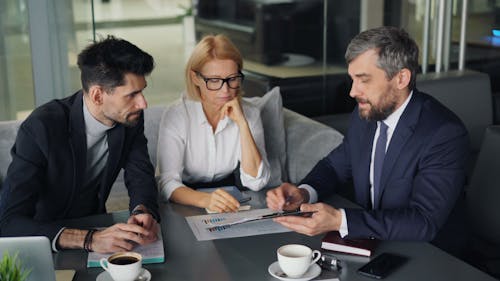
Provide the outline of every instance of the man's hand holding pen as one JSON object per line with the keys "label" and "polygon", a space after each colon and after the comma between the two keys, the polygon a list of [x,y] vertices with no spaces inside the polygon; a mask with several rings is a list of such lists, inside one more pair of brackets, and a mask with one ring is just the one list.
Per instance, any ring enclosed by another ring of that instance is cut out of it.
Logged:
{"label": "man's hand holding pen", "polygon": [[321,203],[309,204],[304,202],[309,202],[309,194],[307,190],[299,188],[289,183],[283,183],[282,185],[267,192],[266,201],[269,208],[275,210],[288,210],[299,209],[304,212],[316,212],[309,217],[291,216],[286,216],[275,218],[273,220],[294,231],[311,236],[335,230],[339,230],[342,219],[342,215],[341,211],[326,204]]}
{"label": "man's hand holding pen", "polygon": [[289,183],[284,183],[278,187],[267,192],[266,200],[268,208],[275,210],[294,210],[299,209],[301,204],[309,201],[309,195],[307,190],[300,189],[293,185]]}

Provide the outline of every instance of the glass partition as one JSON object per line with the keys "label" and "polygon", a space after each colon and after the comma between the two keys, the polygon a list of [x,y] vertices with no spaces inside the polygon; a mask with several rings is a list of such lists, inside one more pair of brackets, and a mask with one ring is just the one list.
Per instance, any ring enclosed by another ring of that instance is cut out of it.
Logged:
{"label": "glass partition", "polygon": [[[156,61],[156,67],[149,79],[146,94],[149,105],[170,104],[184,89],[184,66],[194,44],[205,34],[224,33],[234,41],[244,56],[245,90],[247,96],[261,95],[274,86],[280,86],[285,106],[300,113],[313,117],[352,111],[354,104],[348,95],[350,84],[343,56],[349,40],[361,30],[383,24],[404,27],[416,40],[422,50],[426,0],[174,0],[102,0],[82,1],[30,0],[5,0],[0,2],[0,120],[23,118],[36,106],[50,99],[69,95],[80,88],[79,73],[76,64],[77,54],[94,39],[111,34],[128,40],[152,54]],[[467,30],[466,67],[490,74],[494,95],[500,91],[499,37],[492,34],[493,29],[500,27],[499,2],[486,0],[470,0]],[[449,4],[451,43],[447,47],[449,52],[448,69],[457,69],[459,31],[462,1],[444,1]],[[436,33],[438,6],[439,0],[430,0],[429,71],[433,71],[436,55]]]}
{"label": "glass partition", "polygon": [[[113,35],[127,40],[149,53],[155,58],[156,66],[151,76],[148,80],[148,86],[145,92],[149,105],[167,104],[178,98],[184,87],[183,69],[185,62],[185,43],[183,39],[183,28],[182,19],[190,5],[189,0],[170,0],[152,1],[122,0],[92,0],[92,7],[86,2],[73,0],[76,25],[83,28],[76,31],[77,50],[83,49],[94,37],[98,38]],[[90,26],[94,28],[95,34],[89,34],[85,29]]]}
{"label": "glass partition", "polygon": [[25,1],[11,0],[0,1],[0,120],[8,120],[22,118],[34,107],[34,98],[32,72],[30,41],[28,25],[28,15],[27,6]]}

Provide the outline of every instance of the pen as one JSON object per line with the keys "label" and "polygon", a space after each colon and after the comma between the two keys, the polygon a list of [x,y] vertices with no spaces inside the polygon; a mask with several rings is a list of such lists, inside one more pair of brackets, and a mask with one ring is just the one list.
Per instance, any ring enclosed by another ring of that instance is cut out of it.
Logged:
{"label": "pen", "polygon": [[284,216],[297,216],[308,217],[312,216],[313,212],[314,213],[318,211],[311,211],[303,212],[299,210],[294,210],[296,211],[290,211],[278,212],[265,215],[262,216],[263,219],[279,217]]}

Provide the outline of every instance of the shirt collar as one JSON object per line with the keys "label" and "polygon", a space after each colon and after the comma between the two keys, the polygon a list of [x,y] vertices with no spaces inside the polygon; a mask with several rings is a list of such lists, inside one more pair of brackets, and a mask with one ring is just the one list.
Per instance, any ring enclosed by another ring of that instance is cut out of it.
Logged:
{"label": "shirt collar", "polygon": [[102,123],[93,117],[88,108],[85,101],[85,96],[83,99],[83,112],[86,131],[87,134],[94,136],[100,136],[104,134],[108,130],[114,127],[115,125],[111,126],[108,126]]}
{"label": "shirt collar", "polygon": [[412,97],[413,91],[411,91],[409,95],[403,104],[396,110],[392,113],[384,120],[383,121],[389,128],[389,130],[394,131],[395,128],[400,118]]}

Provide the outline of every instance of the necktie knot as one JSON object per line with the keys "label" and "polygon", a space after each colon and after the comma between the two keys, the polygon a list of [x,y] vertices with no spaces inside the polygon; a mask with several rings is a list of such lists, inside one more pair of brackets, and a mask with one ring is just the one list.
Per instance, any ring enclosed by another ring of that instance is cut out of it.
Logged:
{"label": "necktie knot", "polygon": [[380,128],[379,139],[381,135],[382,137],[382,135],[386,137],[387,135],[388,126],[382,121],[380,121]]}

